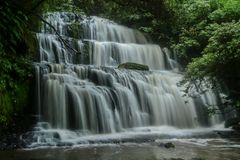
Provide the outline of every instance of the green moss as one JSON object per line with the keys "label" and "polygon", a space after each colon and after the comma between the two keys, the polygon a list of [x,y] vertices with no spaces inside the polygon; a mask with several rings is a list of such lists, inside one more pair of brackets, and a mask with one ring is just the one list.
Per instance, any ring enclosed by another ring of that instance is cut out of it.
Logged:
{"label": "green moss", "polygon": [[67,32],[69,35],[71,37],[79,39],[83,37],[79,37],[82,35],[83,35],[82,27],[81,27],[80,23],[71,23],[73,24],[69,24],[67,27]]}
{"label": "green moss", "polygon": [[11,99],[11,96],[7,93],[5,94],[1,94],[0,97],[0,122],[1,126],[5,126],[7,125],[11,115],[13,111],[13,107]]}
{"label": "green moss", "polygon": [[121,68],[126,69],[139,70],[148,71],[149,69],[150,68],[146,65],[134,63],[128,62],[126,63],[120,64],[118,67],[120,70]]}
{"label": "green moss", "polygon": [[91,43],[92,42],[87,41],[83,41],[84,45],[83,49],[83,53],[81,54],[83,54],[82,59],[83,57],[83,63],[86,64],[90,64],[90,57],[89,53],[93,51],[89,50],[93,47],[90,47]]}
{"label": "green moss", "polygon": [[24,111],[28,105],[29,99],[29,85],[28,83],[24,83],[18,84],[15,83],[15,89],[8,92],[6,92],[0,93],[0,125],[3,126],[3,127],[8,125],[12,121],[11,117],[15,114],[24,114]]}

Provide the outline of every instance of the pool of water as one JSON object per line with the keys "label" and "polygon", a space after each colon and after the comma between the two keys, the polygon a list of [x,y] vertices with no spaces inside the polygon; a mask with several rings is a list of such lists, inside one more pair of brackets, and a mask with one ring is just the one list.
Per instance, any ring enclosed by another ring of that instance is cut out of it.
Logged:
{"label": "pool of water", "polygon": [[[207,139],[189,138],[187,139],[157,139],[153,142],[145,143],[135,143],[113,144],[87,144],[77,145],[69,147],[42,147],[31,149],[21,149],[13,151],[0,151],[0,159],[3,160],[172,160],[176,159],[181,160],[181,159],[188,160],[236,160],[240,159],[240,139]],[[175,146],[167,149],[163,144],[167,143],[171,143]]]}
{"label": "pool of water", "polygon": [[[123,133],[91,135],[87,135],[78,137],[73,136],[74,134],[68,131],[60,130],[59,134],[63,135],[61,141],[57,142],[51,141],[48,143],[33,143],[24,149],[21,149],[9,151],[0,151],[0,160],[183,160],[240,160],[240,137],[238,132],[235,132],[229,129],[224,129],[222,125],[211,128],[179,129],[171,127],[157,127],[135,128]],[[171,144],[170,147],[166,147],[166,144]]]}

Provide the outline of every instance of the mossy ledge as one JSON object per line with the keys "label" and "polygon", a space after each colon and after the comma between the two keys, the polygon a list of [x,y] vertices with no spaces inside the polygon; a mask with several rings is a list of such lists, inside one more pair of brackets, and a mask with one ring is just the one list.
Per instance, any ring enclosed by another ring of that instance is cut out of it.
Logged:
{"label": "mossy ledge", "polygon": [[149,71],[149,67],[147,65],[135,63],[129,62],[121,64],[117,67],[120,69],[127,69],[138,70]]}

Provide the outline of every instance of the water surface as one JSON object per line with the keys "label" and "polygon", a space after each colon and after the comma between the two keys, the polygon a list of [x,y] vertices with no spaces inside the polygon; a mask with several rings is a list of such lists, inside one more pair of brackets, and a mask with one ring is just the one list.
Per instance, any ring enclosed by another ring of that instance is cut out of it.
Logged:
{"label": "water surface", "polygon": [[[0,152],[0,156],[2,160],[156,160],[175,159],[180,158],[186,160],[198,160],[202,159],[215,160],[236,160],[240,159],[240,143],[239,139],[199,139],[193,138],[191,139],[175,139],[155,140],[154,142],[146,143],[134,143],[112,144],[88,144],[80,145],[72,147],[51,147],[32,149]],[[168,149],[161,145],[168,142],[173,143],[175,147]]]}

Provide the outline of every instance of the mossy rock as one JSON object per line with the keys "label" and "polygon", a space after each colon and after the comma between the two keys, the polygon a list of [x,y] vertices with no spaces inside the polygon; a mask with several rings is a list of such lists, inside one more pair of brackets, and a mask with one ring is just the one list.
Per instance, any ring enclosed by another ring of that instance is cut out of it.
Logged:
{"label": "mossy rock", "polygon": [[68,24],[66,30],[67,28],[67,31],[68,35],[66,36],[68,36],[79,39],[79,38],[83,38],[80,36],[83,35],[83,31],[80,23],[71,23],[73,24]]}
{"label": "mossy rock", "polygon": [[83,56],[82,54],[82,63],[85,64],[90,64],[90,52],[91,52],[93,51],[89,49],[92,49],[91,44],[91,42],[89,41],[84,40],[83,43],[84,44],[82,52]]}
{"label": "mossy rock", "polygon": [[126,63],[121,64],[117,67],[120,69],[127,69],[138,70],[149,71],[149,67],[146,65],[134,63],[128,62]]}

